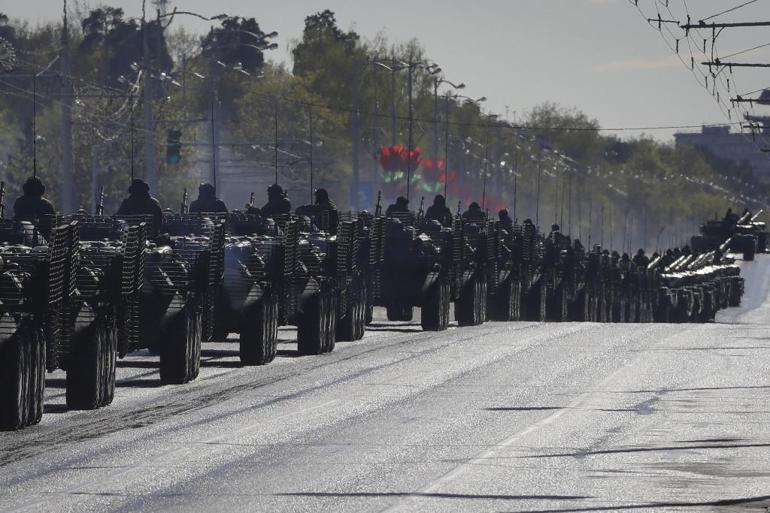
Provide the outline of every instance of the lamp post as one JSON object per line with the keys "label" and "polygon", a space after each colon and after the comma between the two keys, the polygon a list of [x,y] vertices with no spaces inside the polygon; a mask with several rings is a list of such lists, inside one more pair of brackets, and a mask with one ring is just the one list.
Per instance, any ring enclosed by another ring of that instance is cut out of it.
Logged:
{"label": "lamp post", "polygon": [[396,79],[395,77],[397,72],[406,68],[396,65],[395,57],[390,65],[389,65],[379,61],[374,61],[374,64],[384,69],[390,73],[391,77],[391,145],[395,146],[397,142],[397,123],[396,100]]}
{"label": "lamp post", "polygon": [[[436,76],[433,81],[434,89],[434,101],[433,124],[433,155],[435,159],[439,151],[438,119],[439,115],[438,114],[438,89],[441,84],[446,84],[456,90],[461,90],[466,87],[464,83],[456,84],[448,80]],[[445,113],[448,118],[448,99],[447,102],[447,108]],[[446,165],[446,158],[445,163]]]}
{"label": "lamp post", "polygon": [[[452,97],[455,99],[459,99],[464,100],[467,105],[469,103],[479,107],[481,103],[485,102],[488,99],[484,96],[477,98],[472,98],[468,96],[459,94],[456,94]],[[448,117],[447,115],[447,125],[448,123]],[[459,175],[462,176],[462,173]],[[448,137],[447,142],[448,144]],[[463,163],[464,165],[464,160]]]}

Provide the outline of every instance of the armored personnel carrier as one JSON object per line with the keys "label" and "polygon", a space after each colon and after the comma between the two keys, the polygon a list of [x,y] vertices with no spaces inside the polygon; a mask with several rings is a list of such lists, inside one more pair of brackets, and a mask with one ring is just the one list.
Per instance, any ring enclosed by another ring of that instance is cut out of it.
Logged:
{"label": "armored personnel carrier", "polygon": [[45,372],[65,367],[70,356],[70,332],[67,328],[66,314],[69,297],[73,292],[73,271],[77,257],[74,251],[75,225],[54,226],[49,233],[49,242],[42,238],[35,227],[29,223],[0,219],[0,391],[0,430],[15,430],[37,423],[42,419]]}
{"label": "armored personnel carrier", "polygon": [[101,216],[90,216],[80,213],[66,218],[78,228],[78,265],[75,274],[75,292],[68,301],[67,322],[72,334],[70,338],[70,354],[67,360],[66,401],[69,409],[93,409],[110,404],[114,398],[116,357],[125,356],[129,349],[140,345],[140,323],[138,307],[143,279],[143,255],[146,243],[143,225],[129,226],[123,222]]}

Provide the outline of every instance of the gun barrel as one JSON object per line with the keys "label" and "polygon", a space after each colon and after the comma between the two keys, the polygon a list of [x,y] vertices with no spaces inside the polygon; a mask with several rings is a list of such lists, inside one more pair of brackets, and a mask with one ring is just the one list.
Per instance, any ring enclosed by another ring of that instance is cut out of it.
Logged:
{"label": "gun barrel", "polygon": [[659,256],[652,261],[648,264],[647,269],[647,270],[651,270],[657,267],[663,257]]}
{"label": "gun barrel", "polygon": [[753,217],[752,215],[751,221],[753,222],[757,220],[759,216],[763,214],[764,210],[765,209],[760,209]]}

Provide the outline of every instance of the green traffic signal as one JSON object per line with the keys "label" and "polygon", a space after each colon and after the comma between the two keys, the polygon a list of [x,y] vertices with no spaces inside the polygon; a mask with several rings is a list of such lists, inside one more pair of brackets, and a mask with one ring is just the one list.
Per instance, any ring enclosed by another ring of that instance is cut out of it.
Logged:
{"label": "green traffic signal", "polygon": [[181,160],[181,154],[182,144],[180,141],[182,134],[181,130],[177,129],[167,129],[167,155],[166,160],[168,164],[173,165],[179,163]]}

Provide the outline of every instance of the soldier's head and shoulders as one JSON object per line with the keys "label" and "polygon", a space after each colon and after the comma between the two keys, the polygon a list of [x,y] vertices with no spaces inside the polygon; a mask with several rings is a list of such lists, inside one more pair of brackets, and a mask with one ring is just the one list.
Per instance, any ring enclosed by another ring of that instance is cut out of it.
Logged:
{"label": "soldier's head and shoulders", "polygon": [[37,220],[44,215],[55,215],[56,211],[52,203],[44,196],[46,188],[41,180],[36,177],[30,177],[22,186],[23,195],[18,198],[14,204],[14,215],[17,220],[33,221]]}
{"label": "soldier's head and shoulders", "polygon": [[291,214],[291,202],[287,194],[279,184],[276,183],[269,186],[267,190],[268,196],[268,202],[261,210],[261,212],[264,216],[269,217],[276,215]]}
{"label": "soldier's head and shoulders", "polygon": [[328,191],[324,188],[319,188],[314,191],[315,205],[323,208],[336,210],[337,209],[336,205],[330,198]]}
{"label": "soldier's head and shoulders", "polygon": [[476,202],[472,202],[464,213],[462,217],[467,220],[473,221],[484,220],[486,216],[480,205]]}
{"label": "soldier's head and shoulders", "polygon": [[[162,212],[160,202],[150,194],[150,189],[148,184],[142,179],[133,179],[128,189],[129,196],[123,200],[121,208],[125,207],[132,210],[143,210],[148,209],[157,210]],[[144,212],[135,212],[139,214]]]}
{"label": "soldier's head and shoulders", "polygon": [[212,184],[206,183],[202,183],[199,187],[198,198],[191,203],[189,209],[190,212],[203,212],[226,213],[228,210],[225,203],[216,197],[216,189]]}
{"label": "soldier's head and shoulders", "polygon": [[500,222],[506,229],[510,229],[513,227],[514,223],[513,219],[511,218],[508,209],[501,209],[498,213],[498,217]]}

